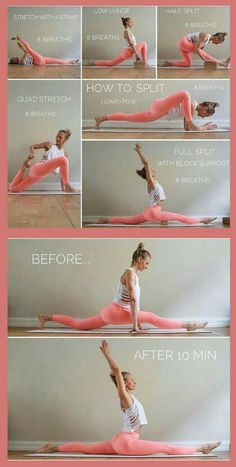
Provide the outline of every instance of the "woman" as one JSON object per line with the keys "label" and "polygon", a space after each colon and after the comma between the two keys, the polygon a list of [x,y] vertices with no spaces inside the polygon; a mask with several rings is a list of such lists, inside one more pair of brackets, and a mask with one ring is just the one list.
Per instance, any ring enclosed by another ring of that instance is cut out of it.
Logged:
{"label": "woman", "polygon": [[40,54],[30,47],[30,45],[23,39],[18,35],[11,38],[11,40],[16,40],[19,48],[23,50],[24,54],[21,58],[17,57],[10,58],[10,64],[29,65],[39,65],[39,66],[52,64],[65,65],[75,64],[79,62],[79,60],[65,60],[49,57],[45,57]]}
{"label": "woman", "polygon": [[192,59],[191,54],[197,55],[205,62],[212,62],[220,65],[226,68],[228,68],[230,61],[230,57],[224,60],[219,60],[213,57],[206,53],[203,49],[211,42],[215,45],[222,44],[224,41],[227,33],[218,32],[213,35],[203,32],[193,32],[195,33],[190,33],[181,38],[178,44],[179,49],[182,56],[183,56],[183,60],[177,61],[166,61],[163,66],[167,66],[188,67],[192,66]]}
{"label": "woman", "polygon": [[[127,18],[122,17],[121,19],[124,27],[124,47],[120,55],[111,60],[88,61],[84,66],[106,66],[111,67],[116,65],[135,56],[136,61],[141,61],[147,65],[147,43],[143,42],[137,43],[134,35],[131,29],[134,24],[132,19],[127,17]],[[141,59],[138,54],[140,51],[142,59]]]}
{"label": "woman", "polygon": [[136,144],[134,150],[136,151],[142,162],[144,167],[140,170],[135,171],[137,174],[147,182],[147,189],[150,199],[150,206],[143,211],[143,213],[134,216],[126,217],[121,217],[99,218],[96,223],[104,224],[109,223],[114,224],[118,223],[131,224],[141,224],[147,222],[160,222],[164,225],[168,224],[168,221],[176,221],[187,224],[194,224],[199,223],[208,224],[216,219],[216,217],[209,217],[201,219],[182,215],[177,213],[162,211],[161,208],[160,203],[166,199],[163,187],[160,184],[155,178],[156,172],[151,166],[148,160],[144,156],[142,152],[142,147],[140,144]]}
{"label": "woman", "polygon": [[97,443],[80,443],[75,442],[58,445],[54,445],[49,443],[37,451],[38,453],[71,452],[76,452],[90,454],[106,454],[134,456],[145,456],[160,453],[171,455],[196,455],[197,453],[208,454],[213,450],[219,447],[221,442],[206,444],[199,446],[178,446],[161,442],[145,440],[140,439],[141,430],[142,426],[148,424],[144,409],[142,405],[132,393],[136,388],[136,383],[130,373],[125,371],[121,371],[118,365],[113,359],[110,353],[109,347],[107,342],[103,340],[100,349],[104,356],[111,370],[110,376],[117,389],[122,415],[122,431],[114,436],[108,441]]}
{"label": "woman", "polygon": [[148,110],[143,112],[130,114],[118,112],[101,116],[95,116],[95,128],[99,129],[102,122],[107,121],[117,121],[140,122],[144,123],[158,120],[163,117],[167,117],[168,120],[178,119],[184,117],[184,129],[187,131],[199,131],[212,130],[217,128],[217,125],[213,124],[210,122],[200,126],[195,125],[193,122],[193,116],[197,115],[199,117],[203,118],[211,116],[215,113],[215,108],[220,106],[219,104],[214,102],[204,102],[199,104],[195,101],[191,103],[191,97],[188,91],[181,91],[164,98],[157,99],[153,101]]}
{"label": "woman", "polygon": [[[58,175],[60,174],[62,191],[69,193],[76,193],[76,190],[73,189],[69,182],[69,163],[68,156],[63,147],[64,145],[71,135],[71,131],[68,129],[58,130],[55,144],[49,141],[44,142],[32,145],[29,148],[30,154],[24,161],[20,169],[9,186],[9,191],[13,193],[22,191],[37,183],[51,173]],[[45,150],[41,162],[36,163],[31,166],[31,162],[35,156],[34,151],[42,148]],[[27,169],[29,169],[29,174],[25,176]]]}
{"label": "woman", "polygon": [[61,315],[39,315],[40,329],[42,329],[47,321],[53,321],[76,329],[85,330],[100,328],[109,324],[117,325],[124,324],[134,324],[131,332],[142,333],[148,332],[141,329],[140,324],[144,323],[148,323],[156,327],[166,329],[180,329],[184,328],[191,331],[207,326],[208,322],[184,322],[162,318],[151,312],[139,311],[140,293],[139,280],[137,274],[138,271],[142,272],[147,269],[151,260],[151,255],[144,247],[143,243],[140,243],[132,256],[131,266],[125,270],[120,279],[113,302],[101,310],[99,314],[87,319],[79,320],[73,318],[69,316]]}

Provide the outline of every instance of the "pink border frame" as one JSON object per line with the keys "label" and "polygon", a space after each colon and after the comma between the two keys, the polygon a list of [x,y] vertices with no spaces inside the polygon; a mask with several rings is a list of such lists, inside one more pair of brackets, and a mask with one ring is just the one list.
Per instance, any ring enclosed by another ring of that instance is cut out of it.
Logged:
{"label": "pink border frame", "polygon": [[[9,461],[7,457],[7,328],[7,244],[8,238],[105,238],[189,238],[230,238],[231,242],[231,461],[210,461],[212,466],[217,466],[219,462],[229,465],[235,465],[235,432],[236,422],[233,414],[236,414],[236,394],[235,390],[236,372],[233,368],[232,361],[236,350],[235,335],[236,320],[235,316],[236,308],[236,291],[233,286],[233,280],[236,275],[236,241],[235,212],[236,186],[233,179],[236,169],[235,155],[236,149],[236,134],[235,117],[236,111],[231,104],[231,229],[201,229],[193,228],[186,230],[182,228],[168,230],[164,229],[153,229],[127,228],[121,229],[111,228],[108,235],[107,229],[27,229],[8,229],[7,218],[7,95],[7,26],[8,22],[7,11],[8,6],[62,6],[68,3],[63,0],[1,0],[0,9],[1,24],[0,33],[1,52],[0,59],[0,76],[1,80],[0,95],[1,147],[0,172],[0,214],[1,218],[0,227],[0,272],[1,276],[0,313],[0,415],[0,466],[5,467],[10,463],[13,467],[24,461],[29,467],[34,466],[44,467],[48,465],[55,467],[59,461],[61,466],[69,467],[72,462],[79,462],[81,466],[94,466],[97,462],[105,462],[99,459],[87,460],[80,459],[72,460],[13,460]],[[235,29],[236,19],[236,0],[207,0],[181,0],[131,0],[127,1],[103,0],[93,0],[81,1],[69,0],[70,6],[90,6],[105,5],[136,6],[140,5],[155,6],[202,6],[231,5],[231,35],[232,57],[235,57],[234,41],[236,37]],[[144,460],[140,459],[118,460],[107,460],[105,465],[112,466],[120,462],[125,466],[134,467],[138,462],[145,465],[150,462],[165,466],[167,461],[152,459]],[[235,58],[231,66],[231,83],[235,84],[236,80]],[[231,88],[231,102],[236,102],[236,87],[234,84]],[[169,460],[177,467],[182,465],[183,460],[177,461]],[[185,465],[192,465],[192,461],[185,460]],[[201,463],[202,467],[207,462],[194,460]]]}

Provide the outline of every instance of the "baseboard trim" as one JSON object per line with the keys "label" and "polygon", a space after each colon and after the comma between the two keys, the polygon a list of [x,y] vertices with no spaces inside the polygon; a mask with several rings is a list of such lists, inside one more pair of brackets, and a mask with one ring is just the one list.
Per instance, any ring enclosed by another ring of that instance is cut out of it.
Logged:
{"label": "baseboard trim", "polygon": [[[38,319],[35,317],[29,317],[25,318],[19,317],[9,317],[8,323],[10,327],[15,327],[19,328],[24,327],[31,327],[33,328],[38,327]],[[208,321],[209,325],[209,327],[223,327],[227,327],[227,329],[230,325],[230,321],[229,318],[225,317],[221,318],[209,318],[205,315],[201,320]],[[180,318],[176,317],[173,319],[184,320],[195,321],[199,321],[199,316],[197,317],[189,317],[183,316]],[[59,327],[63,327],[59,324],[54,322],[48,322],[46,327],[54,327],[52,328]],[[129,325],[119,325],[119,328],[124,327],[125,329],[129,327]],[[86,317],[81,317],[82,320]],[[108,325],[108,326],[115,327],[115,326]],[[148,325],[148,327],[154,327],[149,325]]]}
{"label": "baseboard trim", "polygon": [[[167,128],[172,129],[176,129],[177,132],[179,129],[183,129],[183,120],[171,120],[161,119],[153,122],[147,122],[143,123],[137,122],[113,121],[107,121],[103,122],[100,128],[101,130],[107,127],[117,129],[122,128],[130,129],[134,128],[136,129],[138,128],[142,129],[147,128],[154,129],[163,130],[167,131]],[[229,120],[223,119],[213,119],[213,121],[217,126],[219,128],[230,129],[230,124]],[[83,119],[83,128],[89,128],[93,129],[95,125],[94,119]],[[198,125],[202,125],[203,124],[202,120],[194,119],[194,123]]]}
{"label": "baseboard trim", "polygon": [[[25,190],[25,192],[42,191],[48,191],[46,192],[54,191],[58,191],[62,193],[63,195],[63,193],[61,190],[61,186],[60,182],[51,182],[53,183],[47,182],[40,182],[42,183],[37,183],[33,185],[27,190]],[[77,190],[81,190],[81,182],[71,182],[71,185]]]}
{"label": "baseboard trim", "polygon": [[[9,450],[14,451],[34,451],[38,449],[42,446],[49,442],[46,440],[36,441],[9,441]],[[195,440],[187,441],[183,440],[182,442],[171,440],[165,441],[172,444],[179,445],[194,446],[204,444],[216,441],[214,440]],[[223,440],[219,448],[214,452],[216,453],[220,451],[228,452],[230,449],[230,444],[229,440]],[[64,440],[60,441],[56,440],[49,440],[53,444],[65,444],[69,442],[68,440]],[[99,442],[94,440],[92,441],[85,441],[88,442]]]}

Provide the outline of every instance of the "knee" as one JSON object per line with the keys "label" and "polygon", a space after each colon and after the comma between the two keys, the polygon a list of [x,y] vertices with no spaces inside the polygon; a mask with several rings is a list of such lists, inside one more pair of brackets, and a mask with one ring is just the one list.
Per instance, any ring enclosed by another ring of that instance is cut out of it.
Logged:
{"label": "knee", "polygon": [[68,165],[69,163],[69,161],[67,157],[63,155],[64,156],[60,156],[59,155],[58,160],[60,163],[60,165]]}
{"label": "knee", "polygon": [[182,91],[181,94],[183,98],[183,99],[187,100],[191,99],[190,93],[187,91]]}

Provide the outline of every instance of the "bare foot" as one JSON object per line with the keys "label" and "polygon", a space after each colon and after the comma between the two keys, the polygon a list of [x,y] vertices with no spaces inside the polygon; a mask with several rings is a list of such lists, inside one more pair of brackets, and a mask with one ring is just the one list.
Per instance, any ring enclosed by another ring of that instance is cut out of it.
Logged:
{"label": "bare foot", "polygon": [[188,323],[183,323],[183,327],[187,329],[187,331],[196,331],[194,330],[205,328],[208,324],[208,322],[186,322]]}
{"label": "bare foot", "polygon": [[221,441],[217,441],[219,442],[203,445],[199,448],[199,452],[202,452],[204,454],[208,454],[213,450],[217,448],[221,445]]}
{"label": "bare foot", "polygon": [[47,321],[52,321],[51,316],[46,315],[42,314],[40,314],[39,316],[38,314],[39,325],[39,329],[44,329],[44,326]]}
{"label": "bare foot", "polygon": [[99,224],[107,224],[108,223],[108,219],[106,218],[100,218],[94,223]]}
{"label": "bare foot", "polygon": [[70,184],[65,184],[63,190],[64,191],[67,193],[77,193],[78,195],[79,191],[74,189]]}
{"label": "bare foot", "polygon": [[200,220],[200,223],[208,224],[212,222],[218,218],[216,217],[206,217],[208,218],[204,218]]}
{"label": "bare foot", "polygon": [[51,453],[58,452],[58,446],[48,443],[46,445],[36,451],[38,453]]}
{"label": "bare foot", "polygon": [[225,68],[229,68],[230,61],[230,57],[229,57],[222,63]]}
{"label": "bare foot", "polygon": [[76,60],[72,60],[71,63],[72,64],[77,64],[81,61],[78,59],[74,59]]}
{"label": "bare foot", "polygon": [[100,124],[107,119],[103,116],[95,116],[95,120],[96,124],[95,125],[95,129],[100,129]]}
{"label": "bare foot", "polygon": [[22,169],[25,170],[31,166],[31,162],[34,157],[33,153],[32,155],[31,153],[24,161],[22,165]]}
{"label": "bare foot", "polygon": [[13,40],[17,40],[17,36],[14,36],[10,39]]}
{"label": "bare foot", "polygon": [[172,63],[168,61],[166,61],[160,66],[164,67],[168,67],[172,66]]}

